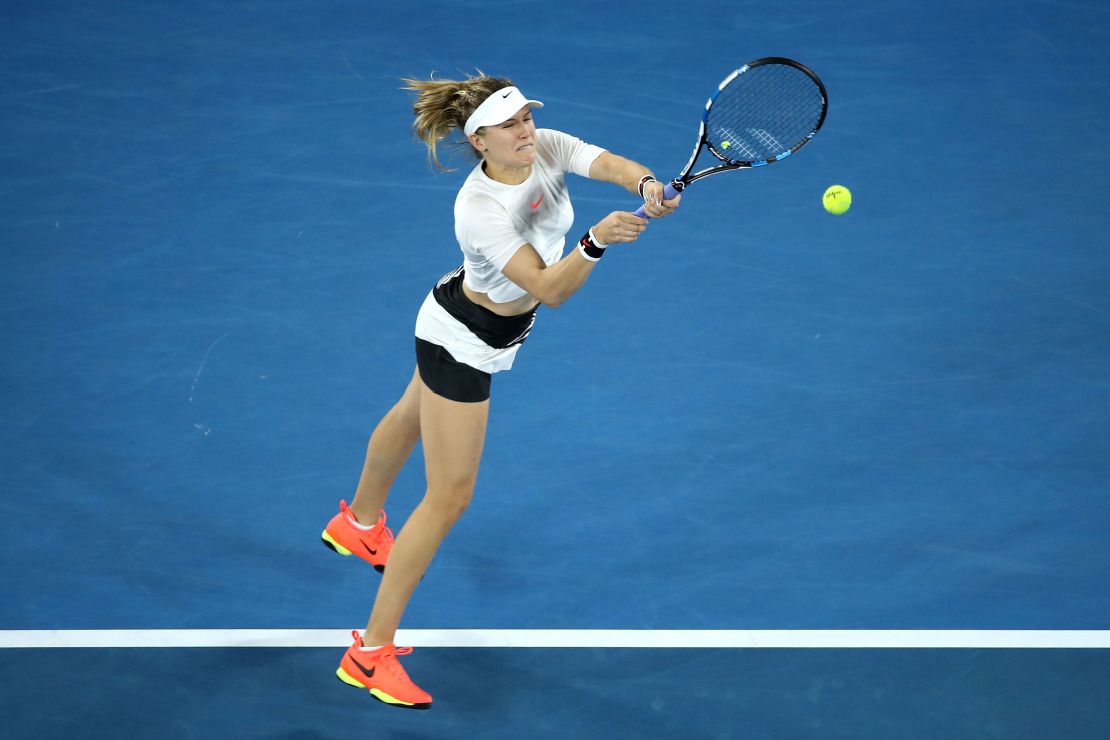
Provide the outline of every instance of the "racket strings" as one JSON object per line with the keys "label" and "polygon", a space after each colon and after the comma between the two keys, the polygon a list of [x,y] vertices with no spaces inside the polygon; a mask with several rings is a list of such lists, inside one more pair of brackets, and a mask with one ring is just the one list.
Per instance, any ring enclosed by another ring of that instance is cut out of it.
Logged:
{"label": "racket strings", "polygon": [[749,68],[720,91],[710,107],[706,121],[709,142],[717,154],[735,163],[765,161],[791,152],[808,139],[816,129],[823,111],[824,101],[820,88],[805,72],[785,64],[769,63]]}

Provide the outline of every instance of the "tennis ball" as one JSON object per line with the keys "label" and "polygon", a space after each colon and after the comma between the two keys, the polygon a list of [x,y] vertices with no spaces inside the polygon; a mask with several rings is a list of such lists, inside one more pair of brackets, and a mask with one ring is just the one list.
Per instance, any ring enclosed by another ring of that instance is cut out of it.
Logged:
{"label": "tennis ball", "polygon": [[851,192],[846,187],[839,185],[831,185],[824,193],[822,200],[825,209],[830,213],[836,215],[842,214],[849,210],[852,202]]}
{"label": "tennis ball", "polygon": [[722,141],[720,146],[722,150],[726,150],[730,148],[731,147],[731,143],[729,141],[725,140],[726,141]]}

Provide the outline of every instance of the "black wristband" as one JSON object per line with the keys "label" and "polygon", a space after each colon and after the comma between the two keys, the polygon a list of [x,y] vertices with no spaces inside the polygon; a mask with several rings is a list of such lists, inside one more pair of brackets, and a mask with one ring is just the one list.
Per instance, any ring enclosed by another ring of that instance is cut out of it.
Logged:
{"label": "black wristband", "polygon": [[606,246],[599,245],[590,229],[580,240],[578,246],[580,252],[585,259],[595,262],[601,259],[605,252]]}
{"label": "black wristband", "polygon": [[645,197],[644,196],[644,189],[645,185],[649,182],[657,181],[655,177],[649,174],[642,177],[639,182],[637,188],[638,188],[638,192],[641,198]]}

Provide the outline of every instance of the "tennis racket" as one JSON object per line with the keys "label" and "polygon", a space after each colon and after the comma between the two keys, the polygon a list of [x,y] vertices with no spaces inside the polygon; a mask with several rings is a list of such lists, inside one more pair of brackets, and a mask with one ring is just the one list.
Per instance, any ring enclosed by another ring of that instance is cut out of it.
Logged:
{"label": "tennis racket", "polygon": [[[804,65],[787,58],[769,57],[751,62],[725,77],[705,106],[700,125],[697,143],[689,160],[681,174],[665,187],[664,198],[670,200],[696,180],[726,171],[764,166],[785,159],[811,140],[824,123],[827,109],[827,95],[821,80]],[[706,149],[719,162],[692,174],[696,161]],[[634,213],[637,217],[648,218],[642,206]]]}

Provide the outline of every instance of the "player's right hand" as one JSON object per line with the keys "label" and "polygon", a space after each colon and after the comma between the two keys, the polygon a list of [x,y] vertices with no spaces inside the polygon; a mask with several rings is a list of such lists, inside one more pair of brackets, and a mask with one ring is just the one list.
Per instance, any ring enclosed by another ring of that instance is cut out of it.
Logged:
{"label": "player's right hand", "polygon": [[643,233],[647,226],[649,220],[635,216],[632,212],[620,211],[613,211],[592,228],[595,239],[606,245],[634,242]]}

